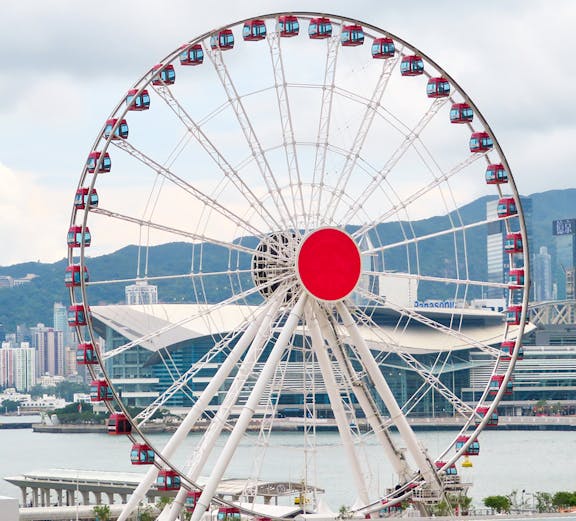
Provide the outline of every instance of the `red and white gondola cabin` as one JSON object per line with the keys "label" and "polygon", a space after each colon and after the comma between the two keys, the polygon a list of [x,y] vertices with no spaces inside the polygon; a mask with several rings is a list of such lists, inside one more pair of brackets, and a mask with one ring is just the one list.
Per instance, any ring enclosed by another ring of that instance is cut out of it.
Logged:
{"label": "red and white gondola cabin", "polygon": [[91,382],[90,387],[90,394],[91,402],[112,401],[114,397],[111,389],[108,384],[106,380],[96,380]]}
{"label": "red and white gondola cabin", "polygon": [[68,307],[67,318],[68,325],[71,327],[76,327],[83,326],[87,325],[87,315],[85,307],[83,304],[75,304]]}
{"label": "red and white gondola cabin", "polygon": [[[123,118],[117,126],[116,125],[118,121],[117,117],[106,121],[104,132],[104,136],[107,140],[111,135],[113,139],[127,139],[129,134],[128,124]],[[113,131],[115,125],[116,129]]]}
{"label": "red and white gondola cabin", "polygon": [[132,89],[127,92],[125,99],[125,101],[129,111],[141,111],[148,110],[150,106],[150,97],[148,91],[145,89],[140,92],[139,93],[139,89]]}
{"label": "red and white gondola cabin", "polygon": [[86,266],[82,266],[77,264],[67,266],[65,270],[64,281],[66,287],[77,287],[81,286],[82,281],[86,283],[89,281],[89,274]]}
{"label": "red and white gondola cabin", "polygon": [[[493,375],[490,380],[489,385],[489,394],[495,397],[499,390],[502,386],[504,379],[504,375]],[[510,378],[506,386],[505,395],[511,395],[513,392],[513,382],[511,378]]]}
{"label": "red and white gondola cabin", "polygon": [[244,23],[243,30],[242,34],[245,41],[257,41],[265,39],[267,34],[266,27],[264,20],[258,19],[253,19],[255,20],[250,20]]}
{"label": "red and white gondola cabin", "polygon": [[[515,346],[515,341],[503,341],[500,346],[501,353],[500,360],[505,361],[511,361],[514,352]],[[517,360],[523,360],[524,352],[523,347],[519,345],[517,356]]]}
{"label": "red and white gondola cabin", "polygon": [[300,26],[299,21],[297,17],[293,15],[283,15],[278,17],[278,25],[279,33],[281,37],[294,37],[298,35]]}
{"label": "red and white gondola cabin", "polygon": [[420,75],[424,73],[424,63],[422,57],[418,55],[409,55],[402,58],[400,66],[400,71],[402,76],[415,76]]}
{"label": "red and white gondola cabin", "polygon": [[[110,172],[111,168],[111,160],[107,151],[104,155],[98,151],[94,151],[90,153],[86,162],[86,167],[89,173],[95,173],[96,171],[99,173],[105,173]],[[100,163],[98,166],[98,161]]]}
{"label": "red and white gondola cabin", "polygon": [[522,235],[520,232],[514,232],[506,235],[504,244],[504,248],[505,252],[510,254],[521,253],[523,252],[523,248]]}
{"label": "red and white gondola cabin", "polygon": [[204,52],[201,44],[195,44],[191,46],[186,44],[180,47],[179,60],[181,65],[186,66],[194,66],[202,64],[204,59]]}
{"label": "red and white gondola cabin", "polygon": [[[480,446],[478,440],[473,440],[470,444],[463,452],[463,456],[475,456],[479,455],[480,451]],[[470,438],[471,437],[464,435],[460,435],[456,440],[455,447],[457,452],[458,451],[463,448]]]}
{"label": "red and white gondola cabin", "polygon": [[180,489],[181,485],[181,480],[180,475],[176,472],[170,469],[163,469],[159,471],[156,481],[156,486],[159,491],[176,491]]}
{"label": "red and white gondola cabin", "polygon": [[126,435],[131,434],[132,426],[125,414],[121,413],[112,413],[109,417],[107,423],[107,430],[108,434],[113,435]]}
{"label": "red and white gondola cabin", "polygon": [[329,18],[323,17],[316,18],[312,18],[309,23],[308,30],[309,37],[312,39],[324,39],[329,38],[332,34],[332,24]]}
{"label": "red and white gondola cabin", "polygon": [[79,210],[85,209],[88,205],[94,208],[98,206],[99,200],[97,192],[95,188],[91,190],[86,187],[82,187],[84,188],[79,188],[76,192],[74,200],[74,207]]}
{"label": "red and white gondola cabin", "polygon": [[485,152],[491,150],[493,147],[493,142],[491,138],[488,133],[484,132],[474,132],[470,138],[469,144],[469,148],[471,152]]}
{"label": "red and white gondola cabin", "polygon": [[524,287],[525,276],[525,272],[523,268],[518,268],[516,269],[512,269],[509,271],[508,286],[509,289],[519,289]]}
{"label": "red and white gondola cabin", "polygon": [[165,65],[161,64],[157,64],[152,68],[152,72],[156,73],[153,78],[151,83],[156,86],[167,85],[171,85],[175,83],[176,76],[174,66],[171,64]]}
{"label": "red and white gondola cabin", "polygon": [[498,200],[497,210],[497,214],[499,218],[504,218],[516,215],[517,213],[517,208],[515,199],[512,197],[505,197]]}
{"label": "red and white gondola cabin", "polygon": [[241,521],[241,514],[239,508],[233,507],[224,506],[219,508],[217,516],[217,521]]}
{"label": "red and white gondola cabin", "polygon": [[508,183],[508,174],[503,164],[491,164],[487,166],[485,175],[485,179],[487,184],[503,184]]}
{"label": "red and white gondola cabin", "polygon": [[352,47],[362,45],[364,42],[364,32],[362,26],[355,24],[353,25],[343,25],[341,33],[341,42],[342,46],[347,47]]}
{"label": "red and white gondola cabin", "polygon": [[465,103],[454,103],[451,107],[449,115],[451,123],[458,124],[470,123],[473,119],[474,114],[472,109],[469,104]]}
{"label": "red and white gondola cabin", "polygon": [[210,41],[210,45],[213,50],[217,50],[224,51],[233,49],[234,45],[234,37],[233,33],[231,29],[224,29],[216,33],[211,36]]}
{"label": "red and white gondola cabin", "polygon": [[392,39],[393,38],[385,37],[374,39],[371,49],[372,57],[375,59],[385,59],[393,57],[395,53],[395,45]]}
{"label": "red and white gondola cabin", "polygon": [[67,236],[67,243],[69,248],[81,247],[83,243],[84,247],[89,247],[91,243],[91,235],[88,227],[85,228],[83,233],[83,227],[81,226],[75,225],[70,227]]}
{"label": "red and white gondola cabin", "polygon": [[440,77],[434,77],[429,79],[427,85],[426,89],[427,97],[432,98],[441,98],[448,97],[450,93],[450,84],[446,78]]}
{"label": "red and white gondola cabin", "polygon": [[130,459],[132,465],[150,465],[154,464],[155,458],[155,453],[153,449],[147,444],[143,443],[135,443],[132,447],[130,453]]}
{"label": "red and white gondola cabin", "polygon": [[98,364],[98,361],[94,346],[92,343],[82,343],[77,346],[76,355],[76,359],[77,365],[93,365]]}
{"label": "red and white gondola cabin", "polygon": [[510,325],[519,325],[521,322],[522,306],[518,305],[509,306],[506,312],[506,323]]}
{"label": "red and white gondola cabin", "polygon": [[[476,425],[479,425],[483,419],[488,413],[490,407],[476,407],[476,414],[477,416],[475,420]],[[498,426],[498,414],[494,411],[490,416],[485,426],[488,427],[494,427]]]}

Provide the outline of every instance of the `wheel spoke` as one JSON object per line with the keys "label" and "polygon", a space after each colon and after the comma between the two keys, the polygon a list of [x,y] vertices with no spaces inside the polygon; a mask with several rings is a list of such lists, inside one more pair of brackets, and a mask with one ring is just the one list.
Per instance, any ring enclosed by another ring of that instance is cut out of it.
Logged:
{"label": "wheel spoke", "polygon": [[406,363],[409,368],[421,377],[423,381],[437,391],[452,404],[457,412],[466,417],[470,416],[474,411],[471,407],[458,397],[435,375],[433,371],[427,368],[412,355],[404,350],[395,342],[366,314],[357,308],[356,313],[359,317],[358,320],[371,328],[384,344],[394,348],[394,352]]}
{"label": "wheel spoke", "polygon": [[408,318],[428,327],[456,340],[460,341],[462,346],[476,347],[496,359],[500,356],[500,351],[484,343],[478,341],[453,328],[446,326],[433,319],[422,314],[413,309],[408,308],[395,304],[389,299],[385,299],[378,295],[368,292],[361,293],[372,301],[385,307],[394,310],[402,316]]}
{"label": "wheel spoke", "polygon": [[[333,222],[335,213],[338,206],[338,194],[345,193],[349,181],[357,162],[358,158],[361,154],[367,136],[370,131],[375,115],[374,107],[378,107],[386,89],[391,75],[401,54],[399,52],[394,59],[385,60],[379,77],[370,100],[365,109],[364,115],[354,138],[342,170],[336,182],[334,191],[326,206],[326,223]],[[371,184],[376,186],[369,186],[364,193],[371,192],[371,190],[380,184],[380,180],[373,179]],[[342,222],[352,222],[353,213],[349,219],[347,214]]]}
{"label": "wheel spoke", "polygon": [[275,82],[275,88],[278,105],[280,121],[282,130],[283,146],[286,158],[288,177],[294,211],[296,218],[304,218],[305,214],[305,205],[297,151],[296,152],[294,131],[287,87],[281,47],[281,40],[278,32],[272,32],[268,37],[271,59]]}
{"label": "wheel spoke", "polygon": [[322,218],[322,202],[323,188],[325,184],[327,148],[329,142],[330,128],[335,81],[336,68],[340,39],[340,35],[335,34],[328,39],[325,64],[324,79],[322,86],[322,96],[316,143],[316,152],[312,177],[310,202],[308,216],[307,230],[313,229],[314,227],[318,226]]}
{"label": "wheel spoke", "polygon": [[[266,222],[273,223],[276,229],[281,229],[281,225],[262,202],[261,200],[246,183],[243,179],[238,170],[233,167],[208,137],[201,127],[204,122],[196,123],[181,104],[177,100],[169,89],[165,87],[155,87],[158,94],[173,111],[183,124],[191,136],[198,142],[221,171],[225,178],[230,180],[239,192],[246,200],[257,212],[260,217]],[[224,104],[220,110],[214,112],[213,116],[215,116],[228,105]]]}
{"label": "wheel spoke", "polygon": [[428,124],[446,102],[446,98],[441,98],[433,101],[430,107],[413,129],[409,133],[405,135],[405,138],[378,173],[378,175],[373,177],[361,196],[355,201],[354,205],[349,208],[343,218],[343,222],[352,222],[354,218],[362,207],[380,184],[386,179],[388,175],[417,139],[418,140],[422,132]]}
{"label": "wheel spoke", "polygon": [[404,198],[403,201],[381,214],[370,223],[365,224],[353,233],[353,237],[359,237],[366,234],[373,229],[379,224],[386,221],[392,216],[409,207],[442,183],[445,182],[482,157],[487,153],[476,153],[471,155],[465,160],[454,167],[443,176],[436,178],[431,182]]}
{"label": "wheel spoke", "polygon": [[115,144],[120,148],[145,165],[158,175],[160,175],[192,196],[197,201],[206,207],[225,217],[231,223],[240,226],[244,231],[257,236],[262,235],[263,231],[256,228],[250,223],[233,212],[213,198],[205,194],[201,191],[182,178],[178,176],[169,169],[161,165],[136,148],[126,141],[122,141]]}
{"label": "wheel spoke", "polygon": [[204,45],[205,53],[210,59],[215,69],[228,98],[230,105],[234,112],[258,169],[266,185],[270,198],[274,203],[279,214],[283,225],[283,229],[292,229],[297,230],[297,225],[286,201],[278,185],[277,180],[273,173],[245,109],[242,100],[226,67],[220,50],[210,50]]}
{"label": "wheel spoke", "polygon": [[[444,284],[449,284],[495,288],[501,288],[505,289],[509,287],[509,285],[505,283],[501,283],[468,279],[453,278],[447,277],[439,277],[408,273],[393,271],[395,272],[390,272],[390,276],[397,278],[401,278],[418,281],[425,281],[436,282]],[[373,276],[386,275],[386,273],[366,270],[362,274]]]}
{"label": "wheel spoke", "polygon": [[140,226],[165,232],[181,237],[185,237],[194,241],[210,243],[214,245],[222,247],[232,251],[253,255],[258,252],[251,248],[235,243],[228,242],[189,231],[182,230],[172,227],[126,215],[99,207],[91,210],[93,213],[114,219],[116,219],[135,224]]}

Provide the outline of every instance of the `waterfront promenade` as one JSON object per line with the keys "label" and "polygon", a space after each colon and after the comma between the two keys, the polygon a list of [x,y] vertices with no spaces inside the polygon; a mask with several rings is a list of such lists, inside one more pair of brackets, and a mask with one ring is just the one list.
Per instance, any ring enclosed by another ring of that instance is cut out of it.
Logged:
{"label": "waterfront promenade", "polygon": [[[80,506],[78,507],[52,507],[20,509],[20,514],[17,521],[67,521],[71,520],[86,521],[93,521],[97,519],[91,506]],[[576,514],[572,513],[556,513],[536,514],[519,513],[506,515],[500,514],[485,515],[477,514],[468,515],[461,518],[471,521],[531,521],[535,519],[549,521],[576,521]],[[304,521],[308,520],[319,521],[334,521],[334,517],[324,517],[318,514],[312,514],[310,515],[299,515],[295,517],[295,521]],[[455,517],[431,517],[407,516],[406,518],[416,521],[444,521],[453,520]],[[122,509],[122,505],[111,505],[110,511],[111,515],[111,521],[116,520]],[[1,520],[4,521],[13,521],[11,520]],[[389,518],[382,518],[388,520]]]}
{"label": "waterfront promenade", "polygon": [[[497,428],[501,430],[565,430],[569,431],[576,430],[576,416],[500,416]],[[83,425],[48,425],[39,423],[19,424],[21,425],[6,424],[4,428],[32,428],[34,432],[65,433],[106,433],[106,426],[89,424]],[[462,419],[457,417],[442,417],[440,418],[408,418],[409,422],[414,430],[459,430],[463,424]],[[303,418],[285,418],[275,420],[273,429],[279,431],[294,431],[299,429],[303,423]],[[171,432],[175,430],[178,425],[172,424],[167,425],[161,424],[156,424],[145,430],[150,433]],[[326,419],[316,419],[316,428],[328,430],[336,430],[337,426],[334,420]],[[260,422],[252,421],[252,430],[260,429]],[[196,427],[195,431],[202,431],[205,427]]]}

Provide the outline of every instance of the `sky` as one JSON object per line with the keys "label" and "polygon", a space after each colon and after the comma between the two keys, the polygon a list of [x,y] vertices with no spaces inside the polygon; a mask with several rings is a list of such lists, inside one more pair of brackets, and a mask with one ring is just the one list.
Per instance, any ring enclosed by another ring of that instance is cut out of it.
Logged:
{"label": "sky", "polygon": [[207,31],[249,17],[287,10],[328,12],[358,19],[393,33],[426,53],[454,77],[481,110],[505,152],[520,192],[525,195],[554,189],[575,188],[574,166],[576,135],[576,104],[574,100],[576,65],[573,55],[576,44],[576,3],[572,0],[485,0],[481,2],[410,0],[395,2],[380,0],[299,0],[202,2],[178,0],[149,1],[3,0],[0,4],[0,267],[27,261],[53,262],[66,256],[65,236],[69,223],[73,196],[86,158],[105,119],[125,92],[144,72],[179,45]]}

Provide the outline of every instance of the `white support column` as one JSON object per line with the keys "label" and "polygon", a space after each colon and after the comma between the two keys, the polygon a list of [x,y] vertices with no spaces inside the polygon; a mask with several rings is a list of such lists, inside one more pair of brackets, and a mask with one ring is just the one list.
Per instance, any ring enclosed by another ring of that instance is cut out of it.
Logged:
{"label": "white support column", "polygon": [[[192,481],[197,480],[227,421],[231,410],[235,404],[248,378],[252,374],[254,367],[260,356],[265,343],[270,339],[270,330],[286,292],[281,292],[275,299],[274,305],[269,306],[263,322],[254,339],[224,400],[203,436],[199,444],[195,449],[191,459],[191,466],[187,473],[188,479]],[[158,521],[175,521],[184,506],[187,493],[186,488],[180,488],[169,510],[165,508],[158,518]]]}
{"label": "white support column", "polygon": [[434,469],[434,465],[427,456],[424,449],[420,445],[406,418],[393,395],[376,362],[347,307],[344,303],[340,302],[337,306],[338,311],[343,320],[343,324],[348,331],[364,366],[389,412],[392,420],[406,444],[407,448],[417,465],[425,480],[432,489],[441,490],[441,484]]}
{"label": "white support column", "polygon": [[357,455],[354,448],[354,440],[348,422],[336,380],[332,370],[332,366],[326,348],[316,317],[312,315],[312,311],[306,314],[306,321],[309,328],[312,340],[312,347],[317,359],[338,428],[338,429],[356,485],[358,497],[362,504],[368,504],[369,501],[368,490]]}
{"label": "white support column", "polygon": [[251,419],[265,389],[284,353],[287,345],[290,341],[293,333],[299,323],[307,298],[307,294],[302,294],[289,315],[281,331],[245,405],[214,467],[194,510],[191,521],[200,521],[209,505],[213,497],[217,487]]}
{"label": "white support column", "polygon": [[319,319],[324,337],[327,339],[333,353],[343,373],[347,375],[350,384],[361,408],[366,416],[366,420],[370,425],[377,439],[384,451],[388,461],[390,461],[400,481],[406,481],[413,472],[410,469],[402,450],[395,446],[390,436],[388,431],[383,425],[383,419],[374,405],[363,383],[356,376],[354,369],[346,358],[342,344],[336,337],[330,323],[325,315],[320,315]]}
{"label": "white support column", "polygon": [[[255,336],[265,316],[265,311],[250,324],[239,340],[202,393],[181,424],[174,433],[162,451],[162,456],[167,459],[171,458],[176,449],[180,445],[226,379]],[[129,500],[119,516],[117,521],[125,521],[137,507],[155,481],[159,470],[157,466],[152,466],[131,495]]]}

